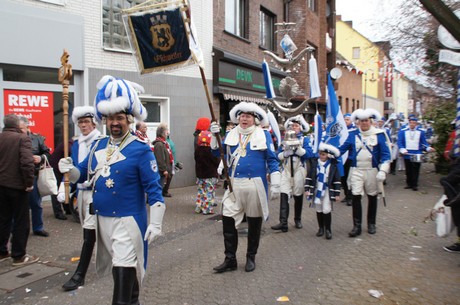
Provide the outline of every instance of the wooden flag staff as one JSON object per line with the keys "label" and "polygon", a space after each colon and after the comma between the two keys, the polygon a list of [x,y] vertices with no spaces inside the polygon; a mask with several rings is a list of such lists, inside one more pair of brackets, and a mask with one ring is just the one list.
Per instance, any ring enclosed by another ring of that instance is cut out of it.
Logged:
{"label": "wooden flag staff", "polygon": [[[64,154],[64,158],[67,158],[69,155],[69,148],[68,144],[69,140],[69,122],[68,118],[69,114],[69,108],[68,104],[69,94],[68,88],[72,77],[72,65],[68,63],[69,54],[65,48],[61,57],[61,66],[58,73],[58,78],[63,87],[63,91],[62,98],[63,102],[62,106],[63,110],[63,132]],[[68,204],[69,202],[69,173],[64,173],[65,199],[65,203]]]}

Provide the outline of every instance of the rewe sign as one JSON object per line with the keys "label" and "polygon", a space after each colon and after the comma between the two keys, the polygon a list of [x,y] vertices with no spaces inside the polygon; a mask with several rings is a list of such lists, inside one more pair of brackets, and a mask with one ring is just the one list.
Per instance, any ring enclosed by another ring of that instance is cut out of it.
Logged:
{"label": "rewe sign", "polygon": [[29,121],[29,127],[32,132],[40,134],[45,137],[45,141],[47,146],[54,150],[54,109],[53,92],[19,90],[6,90],[4,92],[4,114],[14,114],[26,117]]}

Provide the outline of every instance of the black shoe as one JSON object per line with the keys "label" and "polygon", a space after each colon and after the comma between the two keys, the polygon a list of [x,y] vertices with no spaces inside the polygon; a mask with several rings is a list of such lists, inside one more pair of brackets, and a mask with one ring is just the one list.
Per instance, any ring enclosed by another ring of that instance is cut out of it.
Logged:
{"label": "black shoe", "polygon": [[34,231],[33,234],[37,236],[48,237],[49,235],[49,233],[44,230],[40,230],[42,231]]}
{"label": "black shoe", "polygon": [[71,291],[77,289],[79,287],[84,285],[84,278],[77,274],[75,274],[61,287],[65,290],[63,291]]}
{"label": "black shoe", "polygon": [[62,212],[55,215],[56,220],[57,219],[62,220],[67,220],[67,218]]}
{"label": "black shoe", "polygon": [[361,228],[356,226],[354,227],[353,227],[352,231],[349,232],[349,237],[356,237],[360,235],[361,235]]}
{"label": "black shoe", "polygon": [[351,199],[347,199],[346,204],[348,206],[352,206],[352,199],[350,198]]}
{"label": "black shoe", "polygon": [[371,234],[375,234],[376,232],[376,228],[375,224],[369,224],[368,227],[368,233]]}
{"label": "black shoe", "polygon": [[247,272],[251,272],[255,270],[256,265],[255,264],[255,255],[247,255],[247,259],[245,267],[245,271]]}
{"label": "black shoe", "polygon": [[404,187],[404,189],[411,189],[413,187],[409,186],[405,186],[407,187]]}
{"label": "black shoe", "polygon": [[216,267],[213,268],[213,270],[217,273],[222,273],[228,271],[233,271],[237,269],[237,260],[235,259],[225,258],[224,262],[220,265]]}
{"label": "black shoe", "polygon": [[169,193],[163,193],[163,197],[171,197],[173,196]]}
{"label": "black shoe", "polygon": [[443,247],[444,250],[451,253],[460,253],[460,243],[454,243],[453,245],[449,246],[447,246]]}
{"label": "black shoe", "polygon": [[412,187],[413,191],[418,191],[418,187],[413,187],[413,189]]}
{"label": "black shoe", "polygon": [[295,228],[299,229],[303,228],[303,226],[300,220],[294,220],[295,224]]}
{"label": "black shoe", "polygon": [[331,231],[326,229],[325,232],[325,238],[328,240],[332,239],[332,235]]}
{"label": "black shoe", "polygon": [[317,237],[320,237],[324,235],[324,228],[319,228],[318,232],[316,234]]}
{"label": "black shoe", "polygon": [[276,230],[281,230],[283,232],[288,232],[288,228],[287,224],[285,224],[279,223],[279,224],[272,226],[271,225],[271,229]]}

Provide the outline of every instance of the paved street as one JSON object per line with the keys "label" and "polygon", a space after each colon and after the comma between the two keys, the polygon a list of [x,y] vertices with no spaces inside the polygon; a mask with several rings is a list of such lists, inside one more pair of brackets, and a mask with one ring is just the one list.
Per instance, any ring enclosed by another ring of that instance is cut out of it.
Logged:
{"label": "paved street", "polygon": [[[460,304],[460,255],[445,252],[441,247],[455,241],[455,233],[446,238],[440,238],[435,235],[435,225],[433,221],[423,222],[442,192],[439,182],[440,176],[432,172],[433,164],[423,164],[419,191],[404,190],[403,172],[398,172],[396,176],[389,176],[386,188],[387,208],[379,201],[377,218],[377,235],[369,235],[366,230],[359,238],[349,238],[348,233],[352,227],[351,208],[342,203],[335,204],[332,219],[333,240],[315,237],[317,227],[314,209],[305,208],[303,212],[303,230],[294,229],[291,212],[289,232],[279,233],[271,230],[270,226],[278,222],[279,202],[272,201],[270,207],[270,220],[264,224],[264,231],[256,260],[257,268],[252,274],[244,271],[247,238],[241,235],[237,256],[240,265],[237,271],[218,274],[212,273],[212,267],[221,263],[224,257],[221,223],[216,215],[207,216],[194,214],[195,186],[172,190],[173,197],[166,199],[167,209],[164,221],[164,235],[151,246],[147,273],[141,292],[141,304],[175,304],[179,305],[218,304],[279,304],[278,297],[287,297],[290,304]],[[35,281],[10,291],[0,290],[0,304],[60,304],[70,304],[83,305],[111,303],[112,277],[97,278],[92,263],[85,286],[73,292],[63,292],[60,287],[71,275],[77,264],[72,258],[78,257],[82,241],[82,232],[79,225],[71,220],[63,221],[54,219],[50,203],[46,202],[44,206],[45,229],[52,234],[47,238],[30,235],[28,250],[32,254],[41,256],[40,263],[21,268],[11,267],[11,261],[0,262],[0,287],[21,282],[41,274]],[[370,289],[381,291],[383,295],[378,299],[368,294]]]}

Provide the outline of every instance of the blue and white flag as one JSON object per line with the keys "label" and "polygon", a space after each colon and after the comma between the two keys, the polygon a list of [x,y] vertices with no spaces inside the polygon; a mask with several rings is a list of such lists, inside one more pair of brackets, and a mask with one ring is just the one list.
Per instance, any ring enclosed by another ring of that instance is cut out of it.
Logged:
{"label": "blue and white flag", "polygon": [[323,128],[322,125],[323,125],[321,116],[320,115],[317,110],[315,117],[314,118],[314,132],[313,149],[313,153],[318,153],[320,142],[321,144]]}
{"label": "blue and white flag", "polygon": [[[327,77],[328,82],[327,87],[328,96],[326,107],[326,135],[324,141],[324,143],[330,144],[338,148],[341,145],[345,142],[348,136],[348,130],[345,122],[343,116],[341,109],[338,102],[332,80],[328,72]],[[338,166],[341,176],[345,175],[344,174],[343,164],[346,160],[346,156],[341,156],[343,157],[338,158]]]}
{"label": "blue and white flag", "polygon": [[263,74],[265,87],[266,91],[266,98],[268,99],[272,99],[276,97],[276,94],[275,94],[273,85],[271,77],[270,68],[268,64],[264,58],[262,65]]}

